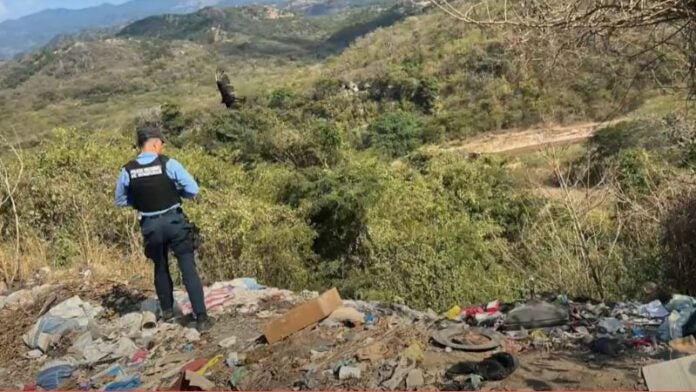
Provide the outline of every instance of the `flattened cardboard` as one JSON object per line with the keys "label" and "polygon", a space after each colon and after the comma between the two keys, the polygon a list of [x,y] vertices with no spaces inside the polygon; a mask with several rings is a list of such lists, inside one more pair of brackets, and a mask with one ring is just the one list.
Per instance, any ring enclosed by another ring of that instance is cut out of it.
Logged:
{"label": "flattened cardboard", "polygon": [[330,315],[333,311],[342,306],[342,301],[336,288],[332,288],[314,299],[297,306],[273,321],[266,326],[263,332],[266,339],[269,344],[279,341],[305,328],[322,320]]}
{"label": "flattened cardboard", "polygon": [[696,390],[696,355],[692,355],[685,357],[643,367],[643,376],[650,391],[691,391]]}

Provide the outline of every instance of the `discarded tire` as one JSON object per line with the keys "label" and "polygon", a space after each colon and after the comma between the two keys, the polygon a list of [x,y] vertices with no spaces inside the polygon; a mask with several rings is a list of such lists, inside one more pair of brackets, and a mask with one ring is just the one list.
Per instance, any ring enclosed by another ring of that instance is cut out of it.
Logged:
{"label": "discarded tire", "polygon": [[480,362],[473,362],[467,361],[456,364],[447,370],[446,374],[449,378],[455,375],[461,375],[476,374],[482,376],[484,380],[493,381],[497,381],[505,379],[509,376],[519,367],[519,360],[509,353],[501,352],[492,355]]}
{"label": "discarded tire", "polygon": [[[433,340],[443,346],[450,347],[454,349],[466,351],[488,351],[498,348],[501,344],[500,336],[496,331],[482,328],[471,328],[464,325],[459,325],[433,332],[431,336]],[[474,343],[466,341],[465,336],[478,335],[486,339],[486,341],[481,343]]]}

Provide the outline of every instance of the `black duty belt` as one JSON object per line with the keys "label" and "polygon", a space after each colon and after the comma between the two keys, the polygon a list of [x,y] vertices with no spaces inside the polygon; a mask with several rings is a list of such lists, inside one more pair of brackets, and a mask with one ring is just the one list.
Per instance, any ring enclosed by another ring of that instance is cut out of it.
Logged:
{"label": "black duty belt", "polygon": [[142,215],[141,218],[142,220],[151,219],[155,219],[171,215],[178,214],[183,214],[183,210],[181,207],[177,207],[158,214],[152,215]]}

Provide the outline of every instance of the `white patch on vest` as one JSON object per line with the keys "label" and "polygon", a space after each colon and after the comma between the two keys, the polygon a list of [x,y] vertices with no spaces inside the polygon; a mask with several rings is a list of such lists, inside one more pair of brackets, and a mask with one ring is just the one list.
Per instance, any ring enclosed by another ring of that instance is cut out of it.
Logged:
{"label": "white patch on vest", "polygon": [[143,177],[153,176],[162,174],[162,168],[160,164],[156,166],[148,167],[130,170],[130,178],[133,179]]}

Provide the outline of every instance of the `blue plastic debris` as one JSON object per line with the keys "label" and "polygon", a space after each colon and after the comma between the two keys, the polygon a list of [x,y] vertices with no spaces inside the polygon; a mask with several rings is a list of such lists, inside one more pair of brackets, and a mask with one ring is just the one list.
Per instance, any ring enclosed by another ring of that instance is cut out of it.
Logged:
{"label": "blue plastic debris", "polygon": [[260,290],[265,288],[266,287],[259,284],[258,283],[255,278],[251,278],[245,277],[246,278],[241,278],[241,280],[247,290]]}
{"label": "blue plastic debris", "polygon": [[632,329],[632,333],[633,337],[640,338],[645,336],[641,328],[635,327],[633,328]]}
{"label": "blue plastic debris", "polygon": [[366,325],[370,325],[374,323],[375,322],[375,318],[373,314],[369,313],[366,313],[364,317],[364,322]]}
{"label": "blue plastic debris", "polygon": [[73,365],[68,363],[57,363],[59,364],[50,365],[46,367],[37,374],[36,379],[36,384],[46,390],[53,390],[57,389],[61,381],[66,378],[70,377],[75,369]]}
{"label": "blue plastic debris", "polygon": [[140,386],[141,384],[140,376],[136,375],[137,376],[132,376],[120,379],[107,384],[101,390],[108,391],[128,391],[133,390]]}

